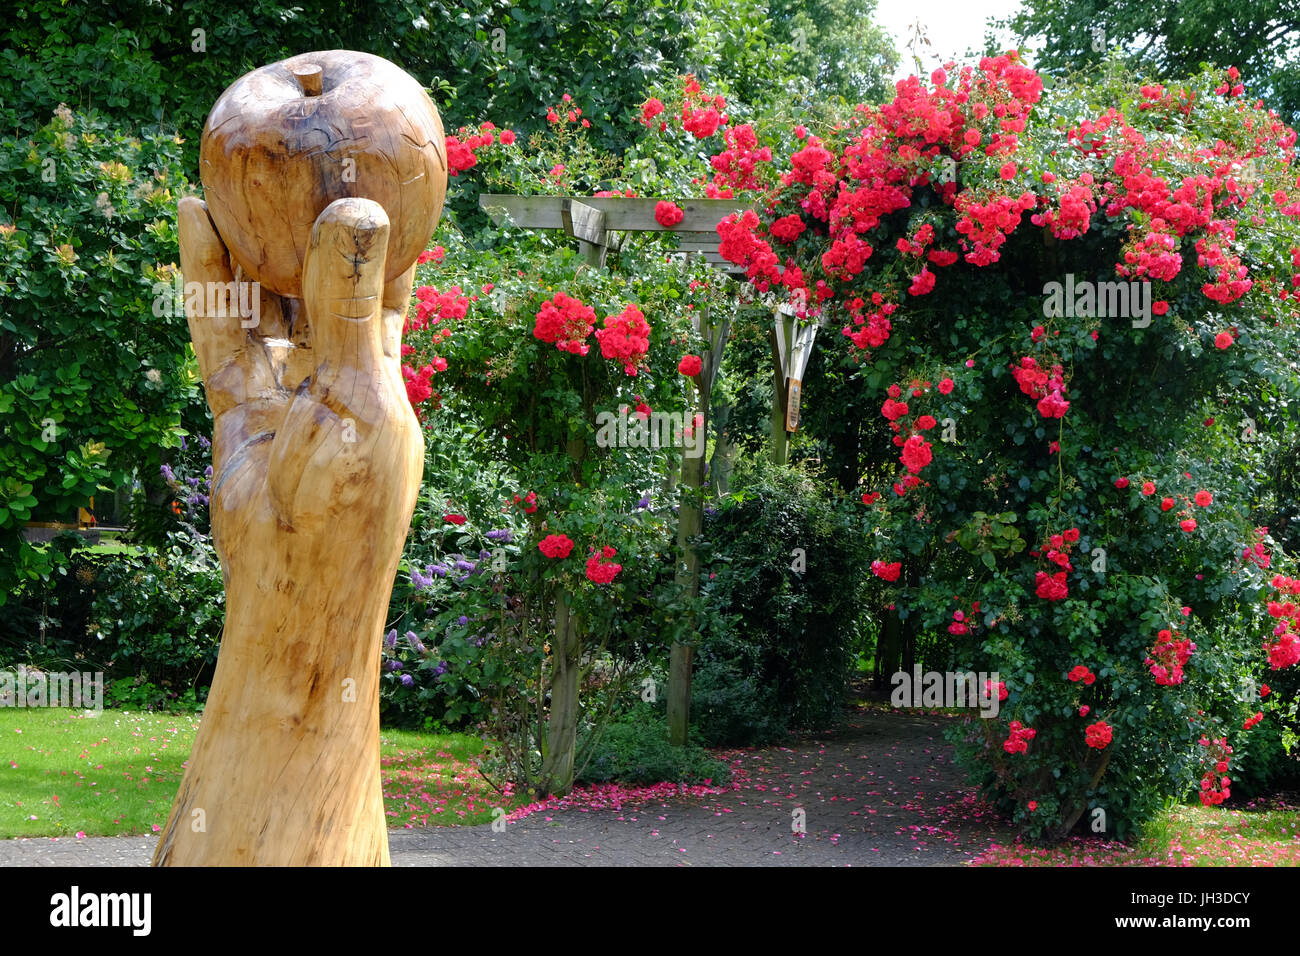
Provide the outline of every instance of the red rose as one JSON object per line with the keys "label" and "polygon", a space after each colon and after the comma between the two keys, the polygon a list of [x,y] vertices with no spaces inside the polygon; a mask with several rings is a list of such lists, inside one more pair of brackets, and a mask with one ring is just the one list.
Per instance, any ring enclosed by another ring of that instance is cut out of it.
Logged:
{"label": "red rose", "polygon": [[542,540],[538,546],[540,551],[549,558],[567,558],[570,554],[574,545],[573,541],[563,534],[551,534]]}
{"label": "red rose", "polygon": [[684,217],[684,213],[682,209],[670,201],[658,201],[655,206],[654,217],[656,221],[665,228],[672,228],[682,221]]}
{"label": "red rose", "polygon": [[681,374],[692,378],[700,374],[702,367],[702,360],[699,356],[692,354],[688,354],[681,359],[678,366],[678,370]]}

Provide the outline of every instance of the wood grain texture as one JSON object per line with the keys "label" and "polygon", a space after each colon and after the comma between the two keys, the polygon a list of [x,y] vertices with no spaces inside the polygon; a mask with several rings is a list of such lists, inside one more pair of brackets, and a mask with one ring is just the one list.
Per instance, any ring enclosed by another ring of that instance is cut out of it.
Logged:
{"label": "wood grain texture", "polygon": [[[188,766],[155,853],[154,865],[388,865],[389,855],[380,780],[378,695],[384,615],[423,473],[423,439],[400,373],[400,334],[414,279],[414,254],[394,245],[418,232],[426,242],[433,221],[421,219],[415,232],[374,199],[345,197],[327,202],[308,225],[293,297],[261,287],[258,323],[247,323],[219,296],[187,301],[187,317],[214,422],[211,521],[226,590],[226,618],[217,669]],[[281,186],[268,187],[261,218],[223,228],[211,207],[195,197],[177,204],[184,278],[230,290],[251,276],[231,250],[264,242],[258,223],[274,218]],[[440,207],[446,168],[428,173],[429,183]],[[308,54],[324,60],[322,96],[329,96],[332,54]],[[420,201],[395,207],[424,217],[429,207]],[[285,196],[293,215],[306,208]]]}

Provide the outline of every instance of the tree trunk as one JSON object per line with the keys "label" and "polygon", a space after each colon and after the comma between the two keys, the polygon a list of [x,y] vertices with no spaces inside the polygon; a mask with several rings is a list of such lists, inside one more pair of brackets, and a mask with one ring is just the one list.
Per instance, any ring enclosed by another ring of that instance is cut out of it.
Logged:
{"label": "tree trunk", "polygon": [[901,669],[901,641],[902,622],[895,608],[887,611],[878,639],[874,680],[876,688],[881,691],[890,685],[890,677]]}

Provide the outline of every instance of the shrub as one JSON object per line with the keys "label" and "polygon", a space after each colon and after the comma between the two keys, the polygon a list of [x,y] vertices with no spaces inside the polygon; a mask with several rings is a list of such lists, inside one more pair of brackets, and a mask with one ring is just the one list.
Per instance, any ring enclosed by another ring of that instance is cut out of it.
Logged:
{"label": "shrub", "polygon": [[183,535],[172,535],[167,549],[131,557],[123,555],[102,567],[88,623],[109,666],[106,678],[127,677],[156,684],[167,694],[181,696],[187,689],[204,687],[211,681],[222,632],[225,606],[222,574],[208,541]]}
{"label": "shrub", "polygon": [[829,497],[809,471],[776,467],[762,461],[737,470],[735,482],[738,489],[722,501],[720,508],[706,510],[703,544],[707,573],[701,589],[719,617],[703,638],[699,654],[699,697],[693,687],[692,711],[703,738],[713,743],[754,743],[778,733],[781,727],[823,727],[835,719],[843,707],[865,576],[862,545],[841,498]]}
{"label": "shrub", "polygon": [[602,783],[614,781],[629,784],[650,784],[664,782],[691,784],[724,784],[731,780],[731,769],[698,745],[675,747],[669,743],[666,723],[650,706],[640,706],[619,721],[609,724],[591,748],[589,760],[575,778],[580,783]]}

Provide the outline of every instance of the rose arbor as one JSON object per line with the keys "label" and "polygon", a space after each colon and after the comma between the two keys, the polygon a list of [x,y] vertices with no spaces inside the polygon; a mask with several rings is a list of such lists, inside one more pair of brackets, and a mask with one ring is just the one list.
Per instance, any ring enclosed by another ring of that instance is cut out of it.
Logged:
{"label": "rose arbor", "polygon": [[[422,439],[400,375],[400,337],[418,253],[426,245],[441,212],[447,177],[444,135],[436,108],[417,81],[387,61],[360,52],[308,53],[259,69],[237,80],[215,104],[203,134],[200,166],[207,203],[188,197],[178,207],[182,268],[187,280],[207,283],[207,296],[187,307],[187,317],[214,422],[212,525],[227,592],[227,614],[216,674],[188,768],[155,854],[155,865],[385,865],[389,859],[379,771],[378,690],[381,624],[422,474]],[[227,305],[251,282],[253,316],[240,316]]]}

